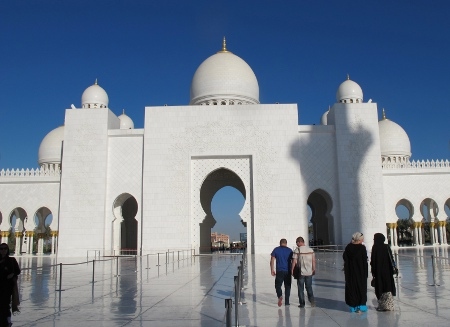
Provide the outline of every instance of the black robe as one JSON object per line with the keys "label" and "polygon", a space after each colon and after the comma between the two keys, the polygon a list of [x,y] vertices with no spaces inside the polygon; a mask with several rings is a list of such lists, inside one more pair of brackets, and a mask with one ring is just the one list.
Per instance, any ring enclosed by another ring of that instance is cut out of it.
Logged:
{"label": "black robe", "polygon": [[343,254],[345,278],[345,301],[348,306],[355,307],[361,305],[365,305],[367,301],[367,286],[368,268],[366,247],[362,244],[353,244],[351,243],[347,245]]}
{"label": "black robe", "polygon": [[378,300],[384,292],[391,292],[393,296],[396,296],[396,289],[394,280],[393,275],[393,269],[391,259],[393,263],[392,254],[390,248],[388,244],[384,244],[384,237],[377,240],[377,238],[374,239],[374,244],[372,248],[371,259],[371,272],[372,276],[375,280],[375,293]]}

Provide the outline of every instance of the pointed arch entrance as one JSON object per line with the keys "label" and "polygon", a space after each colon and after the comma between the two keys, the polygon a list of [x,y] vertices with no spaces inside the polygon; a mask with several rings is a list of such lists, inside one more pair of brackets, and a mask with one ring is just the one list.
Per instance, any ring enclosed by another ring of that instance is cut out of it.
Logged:
{"label": "pointed arch entrance", "polygon": [[311,208],[311,217],[313,241],[314,245],[326,245],[334,243],[334,220],[331,214],[332,206],[332,201],[330,196],[325,190],[317,189],[310,194],[307,201],[308,206]]}
{"label": "pointed arch entrance", "polygon": [[[211,209],[211,204],[214,196],[221,188],[228,186],[235,188],[240,192],[245,200],[246,196],[246,189],[240,177],[232,171],[224,168],[220,168],[207,176],[200,189],[200,201],[203,209],[206,214],[204,219],[200,224],[200,249],[201,253],[207,253],[211,252],[211,228],[213,228],[216,222]],[[243,224],[246,228],[246,223],[242,221]]]}
{"label": "pointed arch entrance", "polygon": [[252,192],[251,168],[251,156],[232,156],[228,157],[192,157],[191,166],[191,202],[192,214],[190,235],[191,243],[194,249],[200,253],[211,253],[211,228],[216,224],[211,207],[211,203],[216,193],[221,189],[228,186],[238,190],[245,200],[239,215],[242,224],[246,229],[246,245],[249,252],[252,253],[254,244]]}
{"label": "pointed arch entrance", "polygon": [[128,193],[123,193],[116,198],[113,204],[113,213],[115,218],[113,222],[113,254],[137,254],[138,246],[138,222],[135,217],[138,211],[138,204],[135,197]]}

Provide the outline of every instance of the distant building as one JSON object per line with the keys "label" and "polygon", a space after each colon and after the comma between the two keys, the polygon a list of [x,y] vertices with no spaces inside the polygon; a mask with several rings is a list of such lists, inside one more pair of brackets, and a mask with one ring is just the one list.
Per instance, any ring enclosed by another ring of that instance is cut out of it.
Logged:
{"label": "distant building", "polygon": [[[216,222],[210,207],[216,192],[227,185],[236,189],[246,198],[239,215],[247,234],[248,253],[268,253],[285,237],[292,247],[297,236],[308,238],[308,223],[312,222],[312,237],[326,244],[347,244],[355,231],[363,232],[367,246],[371,248],[374,232],[388,234],[392,245],[397,246],[398,217],[395,210],[401,205],[409,210],[408,222],[414,245],[447,245],[446,222],[450,206],[450,164],[448,160],[410,161],[411,147],[409,137],[400,125],[388,119],[371,100],[364,102],[362,88],[348,77],[337,88],[335,103],[321,116],[321,125],[299,125],[298,105],[294,103],[260,103],[258,81],[251,67],[243,60],[228,50],[224,40],[222,49],[205,60],[199,66],[192,79],[189,103],[173,106],[149,106],[145,108],[144,128],[135,129],[133,121],[124,113],[118,116],[110,109],[108,94],[97,82],[83,91],[80,108],[65,109],[64,125],[50,131],[40,144],[38,159],[40,169],[1,169],[0,174],[0,223],[1,241],[6,242],[15,235],[16,252],[32,253],[33,238],[38,238],[41,250],[45,219],[51,215],[52,249],[60,257],[84,256],[91,251],[99,251],[107,256],[125,250],[144,255],[175,248],[195,249],[197,254],[211,252],[211,230]],[[421,126],[419,120],[416,127],[426,133],[433,133],[433,126]],[[325,90],[317,89],[312,96],[321,97]],[[229,242],[229,237],[218,236],[217,240]],[[266,58],[269,66],[279,58]],[[295,97],[305,96],[298,85],[299,93]],[[417,93],[410,96],[423,97],[428,95]],[[2,110],[17,110],[21,108],[2,108]],[[20,121],[7,123],[20,126]],[[52,93],[48,90],[49,102]]]}
{"label": "distant building", "polygon": [[230,246],[230,242],[229,235],[214,232],[212,233],[211,234],[211,243],[213,247],[221,247],[222,245],[226,247],[228,247]]}

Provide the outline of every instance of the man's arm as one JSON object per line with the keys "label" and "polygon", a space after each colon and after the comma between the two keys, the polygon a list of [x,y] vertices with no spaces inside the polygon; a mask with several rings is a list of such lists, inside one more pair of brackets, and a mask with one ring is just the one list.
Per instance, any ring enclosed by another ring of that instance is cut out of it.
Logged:
{"label": "man's arm", "polygon": [[312,272],[313,276],[315,274],[316,264],[315,254],[313,251],[312,258]]}
{"label": "man's arm", "polygon": [[274,269],[274,265],[275,257],[271,256],[270,267],[271,271],[271,275],[274,276],[276,275],[276,273]]}
{"label": "man's arm", "polygon": [[295,274],[294,273],[294,268],[297,264],[297,258],[294,256],[292,260],[291,271],[291,275]]}

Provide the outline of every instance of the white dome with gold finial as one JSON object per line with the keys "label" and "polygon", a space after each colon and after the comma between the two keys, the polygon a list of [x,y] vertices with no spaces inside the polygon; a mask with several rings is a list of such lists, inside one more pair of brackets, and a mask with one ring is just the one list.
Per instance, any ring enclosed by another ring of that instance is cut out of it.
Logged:
{"label": "white dome with gold finial", "polygon": [[378,123],[379,127],[380,143],[381,153],[383,162],[387,161],[392,162],[404,162],[408,161],[411,155],[411,146],[409,138],[405,130],[401,126],[394,122],[386,118],[385,112],[384,108],[382,114],[382,119]]}
{"label": "white dome with gold finial", "polygon": [[190,105],[218,105],[259,104],[259,84],[253,71],[247,63],[239,57],[227,50],[225,37],[223,43],[222,50],[206,59],[198,68],[195,73],[191,84],[190,97]]}
{"label": "white dome with gold finial", "polygon": [[363,101],[363,93],[361,87],[355,82],[351,80],[350,79],[348,74],[347,76],[347,80],[346,80],[342,83],[340,85],[336,93],[336,101],[339,103],[362,103]]}
{"label": "white dome with gold finial", "polygon": [[120,129],[134,129],[134,123],[130,117],[125,114],[125,109],[123,109],[123,113],[119,116],[118,117],[120,121]]}
{"label": "white dome with gold finial", "polygon": [[81,100],[82,108],[89,109],[104,108],[108,108],[109,100],[108,96],[106,92],[103,88],[99,86],[96,79],[94,84],[89,87],[83,92]]}

